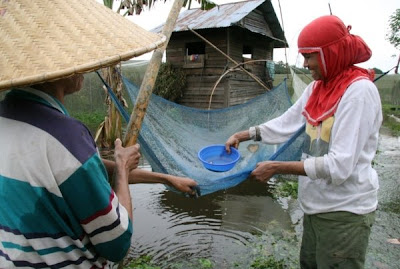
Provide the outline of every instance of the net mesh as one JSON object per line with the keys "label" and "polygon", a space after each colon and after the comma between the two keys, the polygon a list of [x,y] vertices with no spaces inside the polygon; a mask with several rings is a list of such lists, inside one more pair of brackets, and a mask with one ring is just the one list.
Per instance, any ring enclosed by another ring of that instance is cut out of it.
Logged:
{"label": "net mesh", "polygon": [[[286,80],[273,89],[243,104],[223,109],[206,110],[187,107],[169,101],[153,94],[150,99],[138,139],[142,153],[148,161],[154,171],[193,178],[198,182],[201,194],[204,195],[235,186],[247,178],[258,162],[268,160],[299,160],[301,155],[301,148],[304,130],[300,130],[286,143],[279,145],[269,145],[258,142],[250,141],[242,142],[238,149],[241,155],[240,159],[233,169],[226,172],[215,172],[205,169],[198,157],[198,151],[203,147],[214,144],[224,144],[233,133],[255,126],[280,115],[292,105],[287,91]],[[139,92],[138,87],[125,78],[122,78],[133,104]]]}
{"label": "net mesh", "polygon": [[292,95],[292,100],[298,100],[302,94],[304,90],[307,86],[307,84],[297,75],[293,69],[294,68],[290,68],[290,70],[292,77],[292,86],[294,90],[293,97]]}

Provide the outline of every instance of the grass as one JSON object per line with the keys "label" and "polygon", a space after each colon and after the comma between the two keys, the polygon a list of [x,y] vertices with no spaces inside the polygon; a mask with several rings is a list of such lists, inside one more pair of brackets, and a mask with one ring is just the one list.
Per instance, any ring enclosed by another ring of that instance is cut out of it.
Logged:
{"label": "grass", "polygon": [[152,258],[153,257],[145,255],[135,259],[131,259],[127,265],[123,267],[125,268],[123,269],[129,269],[133,268],[138,269],[161,269],[161,268],[157,266],[153,266],[151,262]]}
{"label": "grass", "polygon": [[400,122],[399,122],[394,118],[390,116],[394,116],[400,119],[400,106],[395,106],[388,104],[383,104],[382,108],[383,112],[384,119],[383,124],[386,128],[390,130],[392,135],[395,136],[400,136]]}
{"label": "grass", "polygon": [[88,113],[82,112],[76,112],[71,114],[71,116],[80,121],[84,123],[88,128],[91,132],[93,136],[101,123],[102,122],[103,122],[105,118],[105,113],[103,112],[92,112]]}
{"label": "grass", "polygon": [[[130,259],[128,263],[124,267],[124,269],[161,269],[161,267],[154,265],[152,261],[152,257],[147,255],[145,255],[134,259]],[[210,259],[201,258],[199,259],[194,261],[192,266],[194,266],[190,268],[203,269],[213,269],[214,267],[213,263]],[[173,264],[169,265],[169,268],[184,269],[188,269],[178,263],[177,264]],[[184,265],[187,266],[189,265]]]}

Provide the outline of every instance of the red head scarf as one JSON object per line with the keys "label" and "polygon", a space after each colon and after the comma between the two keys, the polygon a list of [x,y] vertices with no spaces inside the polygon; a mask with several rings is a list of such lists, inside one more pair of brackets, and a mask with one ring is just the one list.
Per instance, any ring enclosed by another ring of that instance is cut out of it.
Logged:
{"label": "red head scarf", "polygon": [[350,84],[359,79],[366,78],[373,80],[374,73],[362,68],[353,65],[368,60],[372,55],[371,51],[364,41],[358,36],[349,33],[351,26],[346,27],[342,21],[336,16],[322,16],[309,23],[301,32],[298,39],[298,43],[299,53],[318,53],[319,63],[323,80],[319,80],[315,82],[313,91],[307,103],[303,113],[309,123],[317,126],[320,122],[334,114],[341,98]]}

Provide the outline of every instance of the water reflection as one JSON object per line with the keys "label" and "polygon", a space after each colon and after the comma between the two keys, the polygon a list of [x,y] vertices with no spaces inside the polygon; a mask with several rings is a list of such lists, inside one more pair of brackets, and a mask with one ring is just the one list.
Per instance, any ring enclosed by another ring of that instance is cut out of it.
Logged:
{"label": "water reflection", "polygon": [[229,268],[239,260],[243,263],[254,255],[252,247],[263,234],[272,233],[276,230],[293,230],[290,216],[277,201],[272,198],[268,191],[268,185],[249,180],[234,188],[200,197],[196,199],[187,198],[181,195],[165,189],[163,185],[149,184],[131,186],[134,206],[134,234],[130,256],[135,257],[142,255],[148,255],[153,256],[155,262],[163,268],[168,268],[173,264],[179,264],[192,263],[201,258],[213,260],[215,268]]}

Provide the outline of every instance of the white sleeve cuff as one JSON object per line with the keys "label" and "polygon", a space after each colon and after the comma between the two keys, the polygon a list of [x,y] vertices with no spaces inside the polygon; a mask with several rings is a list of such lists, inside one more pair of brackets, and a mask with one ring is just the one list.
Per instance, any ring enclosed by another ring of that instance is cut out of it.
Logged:
{"label": "white sleeve cuff", "polygon": [[304,168],[306,173],[309,178],[314,180],[317,179],[325,179],[328,177],[325,171],[324,162],[324,157],[316,157],[314,158],[309,158],[304,161]]}
{"label": "white sleeve cuff", "polygon": [[304,169],[306,173],[307,176],[311,179],[315,180],[317,178],[316,175],[315,162],[315,158],[308,158],[304,160]]}
{"label": "white sleeve cuff", "polygon": [[256,127],[250,127],[249,129],[249,133],[250,139],[255,140],[256,138]]}

